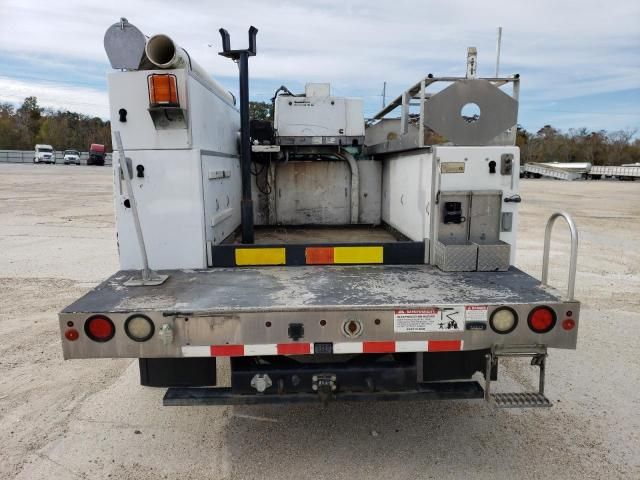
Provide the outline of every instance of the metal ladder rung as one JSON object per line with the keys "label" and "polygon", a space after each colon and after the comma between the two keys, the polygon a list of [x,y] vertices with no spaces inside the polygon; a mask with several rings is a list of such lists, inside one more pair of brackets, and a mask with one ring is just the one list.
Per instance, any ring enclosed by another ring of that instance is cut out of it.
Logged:
{"label": "metal ladder rung", "polygon": [[[496,408],[521,408],[544,407],[551,407],[552,403],[544,394],[544,389],[546,366],[546,348],[538,348],[531,347],[521,350],[511,348],[501,352],[492,349],[492,353],[486,354],[485,379],[485,400],[492,403]],[[528,356],[531,355],[532,359],[531,365],[539,367],[539,387],[537,392],[517,392],[491,393],[491,374],[493,367],[497,368],[499,357],[504,356]]]}
{"label": "metal ladder rung", "polygon": [[491,394],[491,398],[497,408],[521,408],[544,407],[550,407],[553,405],[550,401],[544,394],[537,392],[511,392],[507,393],[497,393]]}

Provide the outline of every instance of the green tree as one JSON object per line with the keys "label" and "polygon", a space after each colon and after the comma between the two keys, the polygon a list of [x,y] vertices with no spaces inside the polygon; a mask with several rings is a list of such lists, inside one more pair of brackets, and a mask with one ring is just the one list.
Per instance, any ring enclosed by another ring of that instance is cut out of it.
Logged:
{"label": "green tree", "polygon": [[271,104],[266,102],[250,101],[249,104],[249,113],[250,119],[261,120],[271,120]]}
{"label": "green tree", "polygon": [[17,128],[15,120],[15,110],[12,104],[6,103],[0,103],[0,149],[17,149],[20,145],[20,133]]}

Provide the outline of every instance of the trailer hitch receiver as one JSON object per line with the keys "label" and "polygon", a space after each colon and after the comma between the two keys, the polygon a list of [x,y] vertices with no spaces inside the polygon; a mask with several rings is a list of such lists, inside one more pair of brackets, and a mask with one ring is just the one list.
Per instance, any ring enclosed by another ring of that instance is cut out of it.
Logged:
{"label": "trailer hitch receiver", "polygon": [[330,400],[332,399],[337,388],[336,380],[337,378],[335,374],[318,374],[312,376],[312,390],[318,393],[319,399],[324,406],[327,406]]}

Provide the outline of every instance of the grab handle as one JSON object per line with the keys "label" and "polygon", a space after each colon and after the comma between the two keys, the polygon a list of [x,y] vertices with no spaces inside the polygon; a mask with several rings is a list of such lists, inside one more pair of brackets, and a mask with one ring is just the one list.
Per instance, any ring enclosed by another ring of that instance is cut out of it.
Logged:
{"label": "grab handle", "polygon": [[571,246],[570,257],[569,274],[567,290],[567,296],[569,301],[573,301],[574,297],[575,281],[577,265],[578,235],[577,228],[573,219],[569,213],[560,211],[555,213],[550,216],[546,224],[544,246],[541,284],[548,286],[548,272],[551,234],[555,220],[559,217],[564,218],[569,227],[571,235]]}

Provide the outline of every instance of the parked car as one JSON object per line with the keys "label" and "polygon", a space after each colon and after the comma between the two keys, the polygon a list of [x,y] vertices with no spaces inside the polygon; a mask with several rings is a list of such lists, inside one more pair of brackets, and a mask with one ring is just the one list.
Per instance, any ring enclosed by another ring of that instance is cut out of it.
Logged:
{"label": "parked car", "polygon": [[89,157],[87,161],[87,165],[98,165],[103,166],[105,163],[105,146],[100,144],[91,144],[89,152]]}
{"label": "parked car", "polygon": [[76,165],[80,165],[80,153],[76,150],[65,150],[63,156],[63,163],[66,165],[74,164]]}
{"label": "parked car", "polygon": [[40,163],[55,164],[56,162],[54,149],[51,145],[41,144],[36,144],[34,154],[33,163]]}

